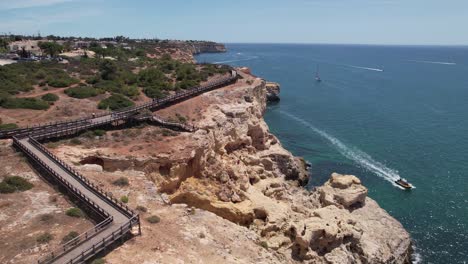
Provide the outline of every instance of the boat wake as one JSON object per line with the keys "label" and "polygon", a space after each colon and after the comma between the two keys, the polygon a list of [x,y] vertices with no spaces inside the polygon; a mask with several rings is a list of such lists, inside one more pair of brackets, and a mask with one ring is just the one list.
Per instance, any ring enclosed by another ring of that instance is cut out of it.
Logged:
{"label": "boat wake", "polygon": [[220,64],[229,63],[242,61],[246,61],[253,60],[258,58],[258,56],[253,56],[251,57],[240,59],[229,60],[223,61],[214,62],[213,64]]}
{"label": "boat wake", "polygon": [[383,164],[375,160],[368,154],[354,147],[351,147],[346,145],[338,139],[329,134],[324,131],[317,128],[308,122],[296,116],[281,110],[277,110],[281,113],[309,128],[316,133],[331,143],[342,155],[351,160],[355,162],[362,167],[393,184],[393,186],[400,187],[394,182],[400,178],[401,178],[397,171],[387,167]]}
{"label": "boat wake", "polygon": [[457,64],[452,62],[448,62],[432,61],[416,60],[407,60],[411,62],[423,63],[432,64],[449,65],[455,65]]}
{"label": "boat wake", "polygon": [[354,68],[358,69],[362,69],[372,71],[382,72],[384,71],[383,69],[373,68],[359,66],[351,65],[345,65],[345,66]]}

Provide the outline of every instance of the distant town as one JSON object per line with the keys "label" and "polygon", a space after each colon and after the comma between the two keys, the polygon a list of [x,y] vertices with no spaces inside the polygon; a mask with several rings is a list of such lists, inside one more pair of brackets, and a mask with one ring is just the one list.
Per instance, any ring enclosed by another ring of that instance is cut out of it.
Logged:
{"label": "distant town", "polygon": [[51,35],[45,37],[37,36],[9,35],[0,35],[0,65],[3,65],[20,61],[59,60],[68,57],[79,57],[83,56],[90,57],[100,56],[104,58],[112,59],[106,49],[111,48],[117,48],[127,50],[135,50],[140,54],[144,54],[146,49],[149,47],[153,48],[157,46],[165,49],[170,48],[180,49],[181,48],[192,48],[194,54],[205,52],[220,52],[225,51],[223,47],[219,47],[219,44],[213,42],[192,40],[185,41],[177,40],[143,39],[131,39],[127,37],[121,36],[102,38],[63,37]]}

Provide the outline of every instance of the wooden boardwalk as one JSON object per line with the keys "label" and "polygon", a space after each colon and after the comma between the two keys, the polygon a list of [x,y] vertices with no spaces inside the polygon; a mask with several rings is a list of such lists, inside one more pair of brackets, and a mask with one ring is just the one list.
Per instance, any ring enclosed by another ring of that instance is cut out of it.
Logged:
{"label": "wooden boardwalk", "polygon": [[[119,111],[107,113],[97,116],[57,123],[40,125],[29,128],[23,128],[0,132],[0,138],[13,138],[15,147],[24,152],[40,172],[45,174],[65,189],[69,195],[78,200],[99,222],[94,228],[85,232],[78,237],[54,250],[53,252],[42,257],[37,263],[83,263],[118,240],[123,240],[129,234],[141,234],[139,215],[134,212],[111,195],[95,185],[45,148],[38,140],[56,138],[75,134],[85,130],[127,120],[132,118],[144,109],[157,110],[196,96],[202,93],[234,83],[237,78],[237,73],[233,70],[230,76],[221,78],[210,82],[205,85],[193,88],[168,97]],[[175,125],[157,118],[152,121]]]}

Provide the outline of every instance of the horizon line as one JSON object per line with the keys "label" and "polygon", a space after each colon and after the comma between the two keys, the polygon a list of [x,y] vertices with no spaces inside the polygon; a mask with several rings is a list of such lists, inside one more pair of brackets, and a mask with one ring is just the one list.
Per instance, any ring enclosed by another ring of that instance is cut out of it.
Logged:
{"label": "horizon line", "polygon": [[226,44],[262,44],[285,45],[342,45],[353,46],[351,45],[358,46],[398,46],[431,47],[468,47],[468,44],[395,44],[373,43],[332,43],[310,42],[227,42],[222,41],[217,43]]}

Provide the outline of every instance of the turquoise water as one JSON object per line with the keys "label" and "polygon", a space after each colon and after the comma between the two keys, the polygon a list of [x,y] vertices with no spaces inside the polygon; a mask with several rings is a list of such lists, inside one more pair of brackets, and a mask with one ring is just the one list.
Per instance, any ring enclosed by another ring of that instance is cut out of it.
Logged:
{"label": "turquoise water", "polygon": [[[312,163],[312,174],[311,185],[319,185],[326,181],[332,172],[357,175],[369,189],[369,195],[404,225],[414,238],[416,250],[415,258],[421,263],[464,263],[468,261],[468,47],[429,47],[329,45],[232,44],[227,46],[230,52],[222,54],[204,54],[197,57],[198,62],[212,62],[251,67],[253,73],[281,84],[281,102],[269,107],[265,118],[271,130],[293,154],[302,156]],[[411,191],[403,191],[392,184],[393,180],[402,176],[417,187]],[[317,64],[323,83],[315,83],[314,78]]]}

